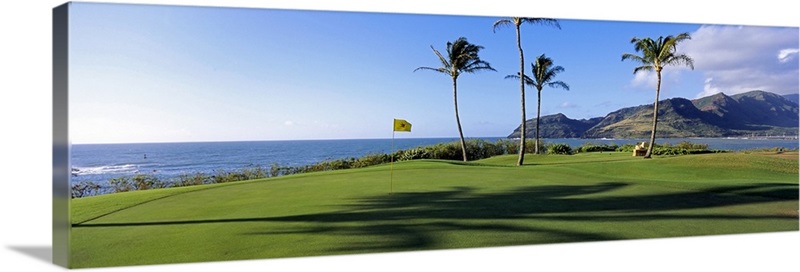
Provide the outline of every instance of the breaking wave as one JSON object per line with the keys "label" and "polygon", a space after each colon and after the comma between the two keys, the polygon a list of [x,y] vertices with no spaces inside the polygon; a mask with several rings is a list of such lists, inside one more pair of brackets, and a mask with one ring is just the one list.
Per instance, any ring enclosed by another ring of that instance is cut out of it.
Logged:
{"label": "breaking wave", "polygon": [[115,174],[136,173],[139,171],[138,166],[133,164],[126,164],[122,165],[108,165],[92,167],[72,167],[72,175],[86,175],[109,174]]}

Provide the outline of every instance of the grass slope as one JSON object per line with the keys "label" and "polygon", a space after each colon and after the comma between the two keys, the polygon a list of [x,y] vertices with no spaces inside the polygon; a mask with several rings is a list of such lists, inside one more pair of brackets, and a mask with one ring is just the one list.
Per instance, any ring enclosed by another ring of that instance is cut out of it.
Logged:
{"label": "grass slope", "polygon": [[362,253],[647,238],[798,230],[798,154],[736,153],[666,157],[644,160],[621,153],[593,153],[568,156],[545,155],[528,157],[526,167],[513,167],[516,156],[502,156],[469,163],[430,160],[395,163],[392,184],[388,165],[360,169],[306,174],[243,182],[114,194],[72,200],[71,267],[90,267]]}

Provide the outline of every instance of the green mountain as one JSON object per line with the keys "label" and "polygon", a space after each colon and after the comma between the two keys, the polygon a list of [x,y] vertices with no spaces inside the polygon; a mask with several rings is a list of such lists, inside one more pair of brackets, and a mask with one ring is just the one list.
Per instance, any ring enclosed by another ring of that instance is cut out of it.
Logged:
{"label": "green mountain", "polygon": [[[762,91],[751,91],[751,92],[729,96],[722,93],[694,100],[675,98],[661,100],[659,107],[659,122],[657,132],[657,137],[731,137],[740,136],[797,135],[800,121],[798,117],[798,104],[780,95]],[[568,118],[562,114],[543,116],[540,125],[540,131],[543,138],[648,138],[652,127],[652,104],[620,109],[605,116],[586,120],[576,120]],[[535,118],[528,121],[527,137],[535,138]],[[519,138],[519,126],[508,137]]]}
{"label": "green mountain", "polygon": [[[563,114],[559,113],[554,115],[542,116],[540,124],[540,133],[548,138],[581,138],[587,130],[596,125],[604,118],[601,117],[578,120],[568,118],[568,117]],[[526,120],[526,137],[535,137],[536,124],[535,121],[537,118]],[[507,137],[512,138],[520,138],[520,127],[518,127]]]}
{"label": "green mountain", "polygon": [[[709,121],[710,119],[717,120],[713,115],[700,110],[689,100],[682,98],[672,98],[660,102],[659,111],[659,121],[657,133],[658,137],[721,137],[726,135],[725,130]],[[646,138],[650,136],[652,127],[653,109],[652,105],[642,105],[637,107],[627,108],[610,113],[597,125],[587,130],[583,137],[588,138]]]}

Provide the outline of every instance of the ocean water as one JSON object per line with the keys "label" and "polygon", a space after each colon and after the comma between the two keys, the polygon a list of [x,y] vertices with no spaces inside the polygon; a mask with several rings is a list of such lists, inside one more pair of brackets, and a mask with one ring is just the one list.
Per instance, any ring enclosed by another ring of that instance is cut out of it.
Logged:
{"label": "ocean water", "polygon": [[[93,181],[103,183],[113,178],[138,174],[152,174],[160,178],[171,178],[183,174],[203,173],[212,174],[218,170],[234,170],[256,166],[269,167],[273,164],[284,166],[300,166],[312,164],[327,160],[356,158],[371,154],[392,153],[392,139],[359,139],[357,140],[307,140],[273,141],[164,143],[104,144],[77,144],[71,146],[72,183],[83,181]],[[394,150],[406,149],[458,140],[454,138],[439,138],[407,139],[394,139]],[[501,138],[484,138],[493,141]]]}
{"label": "ocean water", "polygon": [[[77,144],[71,146],[71,164],[74,172],[70,182],[92,181],[104,184],[111,178],[141,174],[152,174],[164,180],[183,174],[203,173],[211,174],[219,170],[234,170],[257,166],[268,167],[274,164],[285,166],[299,166],[312,164],[327,160],[342,159],[380,153],[390,153],[392,149],[392,139],[359,139],[355,140],[305,140],[281,141],[217,142],[165,143],[110,144]],[[710,149],[739,150],[779,147],[790,149],[798,149],[798,139],[744,139],[698,138],[680,139],[658,139],[657,143],[677,143],[683,141],[708,144]],[[547,143],[565,143],[574,148],[588,142],[599,144],[615,144],[620,145],[645,141],[647,139],[543,139]],[[446,142],[454,142],[456,138],[406,138],[393,140],[395,150],[406,149]],[[480,138],[492,142],[502,138]]]}

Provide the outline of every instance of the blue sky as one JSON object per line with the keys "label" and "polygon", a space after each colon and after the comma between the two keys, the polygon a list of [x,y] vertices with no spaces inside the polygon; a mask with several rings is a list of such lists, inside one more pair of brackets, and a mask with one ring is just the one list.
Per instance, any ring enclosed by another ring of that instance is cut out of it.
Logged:
{"label": "blue sky", "polygon": [[[70,135],[72,143],[210,141],[375,138],[391,138],[391,119],[404,118],[414,125],[412,133],[398,133],[396,137],[457,137],[450,77],[429,71],[413,72],[416,67],[440,65],[430,46],[444,52],[446,42],[464,36],[471,42],[485,47],[479,54],[497,70],[459,76],[459,111],[466,137],[506,136],[520,123],[519,82],[503,78],[518,71],[518,58],[513,27],[492,32],[492,24],[501,17],[372,13],[74,3],[70,29]],[[679,50],[695,58],[695,70],[675,66],[665,69],[661,98],[680,97],[695,98],[721,92],[732,94],[758,89],[784,94],[798,93],[798,28],[787,28],[673,23],[647,23],[582,20],[560,20],[561,29],[538,25],[524,25],[522,30],[527,69],[535,56],[545,53],[566,70],[556,78],[570,85],[570,91],[545,88],[542,97],[542,115],[561,113],[577,119],[603,116],[618,108],[653,103],[655,86],[654,75],[632,73],[635,63],[619,61],[622,53],[634,53],[631,37],[655,37],[687,32],[694,38],[679,45]],[[528,118],[535,118],[536,92],[528,92]]]}

